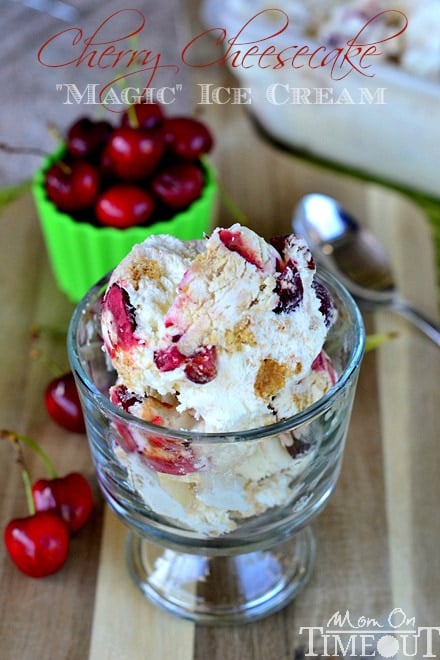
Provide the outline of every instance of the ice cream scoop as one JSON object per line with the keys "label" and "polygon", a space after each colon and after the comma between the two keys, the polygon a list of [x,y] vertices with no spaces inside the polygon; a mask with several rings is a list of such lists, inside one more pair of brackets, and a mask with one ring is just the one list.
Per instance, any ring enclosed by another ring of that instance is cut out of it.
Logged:
{"label": "ice cream scoop", "polygon": [[292,226],[295,232],[307,241],[317,261],[337,276],[357,300],[366,307],[387,309],[403,317],[411,322],[438,346],[440,346],[440,326],[412,304],[402,298],[396,287],[388,255],[383,247],[374,235],[361,226],[336,200],[326,195],[314,193],[303,197],[295,208],[292,220]]}
{"label": "ice cream scoop", "polygon": [[[111,402],[128,413],[161,429],[195,434],[241,433],[253,428],[265,429],[306,409],[332,390],[338,379],[339,363],[334,364],[326,351],[325,341],[338,316],[328,289],[317,276],[314,259],[305,241],[291,234],[266,240],[247,227],[237,223],[228,228],[217,228],[203,240],[183,241],[171,235],[152,235],[132,249],[112,273],[102,303],[101,326],[104,348],[118,376],[109,393]],[[115,442],[115,453],[145,503],[156,512],[178,520],[187,527],[211,536],[235,530],[238,519],[249,518],[288,501],[313,461],[317,446],[315,436],[280,433],[257,442],[242,444],[235,439],[219,448],[124,427]]]}
{"label": "ice cream scoop", "polygon": [[[236,224],[229,228],[216,228],[206,240],[185,242],[170,236],[152,236],[134,248],[113,272],[103,303],[102,326],[105,346],[121,383],[140,401],[161,400],[181,414],[185,412],[205,431],[227,431],[248,428],[251,419],[253,425],[265,425],[294,414],[310,403],[311,392],[318,398],[334,383],[335,376],[322,351],[326,336],[333,319],[333,307],[327,292],[316,280],[314,260],[305,242],[292,235],[279,237],[271,244],[246,227]],[[157,411],[146,410],[144,405],[141,417],[157,416]]]}

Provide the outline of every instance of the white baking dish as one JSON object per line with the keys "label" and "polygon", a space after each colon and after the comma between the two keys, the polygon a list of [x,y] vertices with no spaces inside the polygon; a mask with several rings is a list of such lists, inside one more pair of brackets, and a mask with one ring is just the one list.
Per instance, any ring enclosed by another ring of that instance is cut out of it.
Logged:
{"label": "white baking dish", "polygon": [[[356,170],[372,177],[440,198],[440,85],[405,72],[397,66],[385,63],[377,57],[370,58],[372,77],[368,77],[353,70],[341,81],[333,80],[328,67],[312,68],[308,66],[294,69],[288,66],[274,70],[274,55],[272,65],[265,68],[258,66],[256,57],[244,61],[237,58],[234,66],[230,57],[225,60],[235,75],[240,87],[248,88],[248,109],[267,134],[284,145]],[[273,23],[274,13],[267,11],[256,20],[251,20],[239,40],[249,42],[246,46],[234,46],[233,50],[243,52],[254,44],[259,44],[260,52],[264,45],[275,44],[278,50],[294,44],[299,45],[306,44],[313,49],[319,46],[299,31],[292,20],[281,34],[261,42],[262,37],[275,34],[274,24],[280,26],[281,14],[275,15],[278,22]],[[205,0],[202,9],[202,19],[208,28],[223,28],[227,32],[222,47],[228,50],[227,40],[233,38],[258,11],[250,2]],[[224,37],[222,31],[212,31],[214,37]],[[270,57],[265,57],[261,64],[270,65]],[[249,9],[245,15],[242,8],[248,4]]]}

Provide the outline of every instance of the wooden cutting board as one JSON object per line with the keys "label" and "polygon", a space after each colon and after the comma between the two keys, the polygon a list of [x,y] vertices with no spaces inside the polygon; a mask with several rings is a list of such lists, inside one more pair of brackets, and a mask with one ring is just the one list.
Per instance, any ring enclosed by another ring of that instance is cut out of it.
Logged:
{"label": "wooden cutting board", "polygon": [[[314,526],[318,544],[316,568],[306,589],[283,611],[258,623],[215,630],[176,619],[152,607],[133,586],[126,571],[124,556],[125,529],[105,507],[98,491],[85,438],[64,432],[49,419],[43,404],[43,391],[52,373],[43,356],[67,369],[64,335],[73,307],[57,289],[50,269],[31,197],[28,193],[0,212],[0,425],[37,437],[62,474],[74,469],[85,473],[94,487],[96,507],[91,522],[72,542],[69,560],[61,572],[44,580],[30,580],[15,569],[0,543],[0,660],[54,660],[298,660],[308,641],[299,627],[324,627],[335,612],[350,612],[351,618],[385,618],[396,607],[419,626],[440,626],[440,540],[439,351],[408,323],[384,313],[366,317],[368,329],[398,331],[398,338],[365,357],[361,371],[342,473],[334,495]],[[256,134],[244,108],[233,105],[194,105],[193,112],[210,123],[217,137],[213,159],[223,186],[252,227],[267,237],[289,231],[291,210],[301,196],[315,190],[335,196],[367,225],[371,225],[389,249],[402,292],[434,316],[438,311],[434,256],[429,223],[417,207],[406,198],[382,188],[367,186],[358,179],[342,176],[275,150]],[[3,526],[11,517],[23,515],[27,505],[9,447],[0,444],[0,520]],[[184,93],[195,99],[204,74],[208,83],[229,86],[236,84],[224,69],[195,70],[194,88],[187,86]],[[229,226],[233,216],[220,202],[217,223]],[[29,456],[29,466],[35,477],[44,476],[39,460]],[[439,636],[434,637],[433,652],[440,658]],[[323,638],[316,637],[316,653],[323,652]],[[38,327],[42,333],[35,343],[30,329]],[[46,99],[52,112],[56,109],[49,94]],[[38,13],[38,25],[47,19]],[[185,29],[179,15],[175,21]],[[39,26],[33,38],[39,40]],[[26,51],[31,52],[32,38]]]}

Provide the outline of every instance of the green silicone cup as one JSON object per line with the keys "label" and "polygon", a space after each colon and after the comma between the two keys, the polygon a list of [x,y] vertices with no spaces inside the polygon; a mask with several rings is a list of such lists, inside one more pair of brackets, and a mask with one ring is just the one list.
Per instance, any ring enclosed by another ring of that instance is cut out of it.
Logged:
{"label": "green silicone cup", "polygon": [[144,227],[140,226],[123,229],[95,226],[89,223],[75,221],[71,216],[58,210],[47,197],[44,184],[46,171],[63,153],[59,151],[47,158],[42,167],[36,172],[32,185],[33,195],[53,273],[59,289],[73,302],[77,303],[89,289],[102,277],[114,268],[136,243],[140,243],[148,236],[154,234],[170,234],[185,240],[202,238],[211,228],[218,186],[213,167],[204,160],[205,183],[201,196],[186,209],[171,218]]}

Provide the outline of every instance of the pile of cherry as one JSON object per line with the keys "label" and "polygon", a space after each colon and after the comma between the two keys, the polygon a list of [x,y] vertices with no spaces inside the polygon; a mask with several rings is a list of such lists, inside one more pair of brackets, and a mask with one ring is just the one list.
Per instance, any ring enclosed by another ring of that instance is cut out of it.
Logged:
{"label": "pile of cherry", "polygon": [[206,180],[201,158],[213,148],[213,136],[205,123],[188,116],[166,117],[161,104],[140,102],[127,108],[122,114],[118,126],[113,126],[110,122],[82,117],[69,127],[65,143],[65,152],[47,171],[45,177],[46,194],[59,210],[71,214],[75,219],[88,221],[98,225],[124,228],[136,225],[147,225],[159,219],[168,219],[187,207],[201,195]]}
{"label": "pile of cherry", "polygon": [[[11,442],[15,447],[25,488],[29,512],[27,516],[10,520],[4,529],[4,543],[13,563],[26,575],[37,578],[44,577],[58,571],[67,561],[71,536],[79,532],[87,522],[93,510],[93,494],[89,483],[83,475],[76,471],[59,478],[51,461],[38,443],[32,439],[8,430],[1,430],[0,438]],[[29,447],[39,455],[48,470],[49,478],[31,482],[22,449],[23,444]]]}
{"label": "pile of cherry", "polygon": [[[4,532],[4,543],[13,562],[24,573],[32,577],[43,577],[59,570],[67,560],[70,543],[70,536],[77,534],[89,520],[94,505],[91,487],[86,478],[78,472],[72,472],[59,478],[51,459],[34,439],[9,430],[0,430],[0,440],[6,440],[14,446],[25,490],[29,515],[11,520],[6,526]],[[52,370],[56,369],[60,373],[48,382],[44,394],[44,403],[49,416],[59,426],[72,433],[85,434],[85,423],[77,388],[72,371],[63,372],[58,365],[47,359],[42,351],[32,343],[30,354],[33,359],[42,359]],[[45,466],[49,478],[40,478],[32,483],[22,447],[30,449],[37,454]],[[40,337],[41,329],[31,328],[31,338],[34,342]]]}

